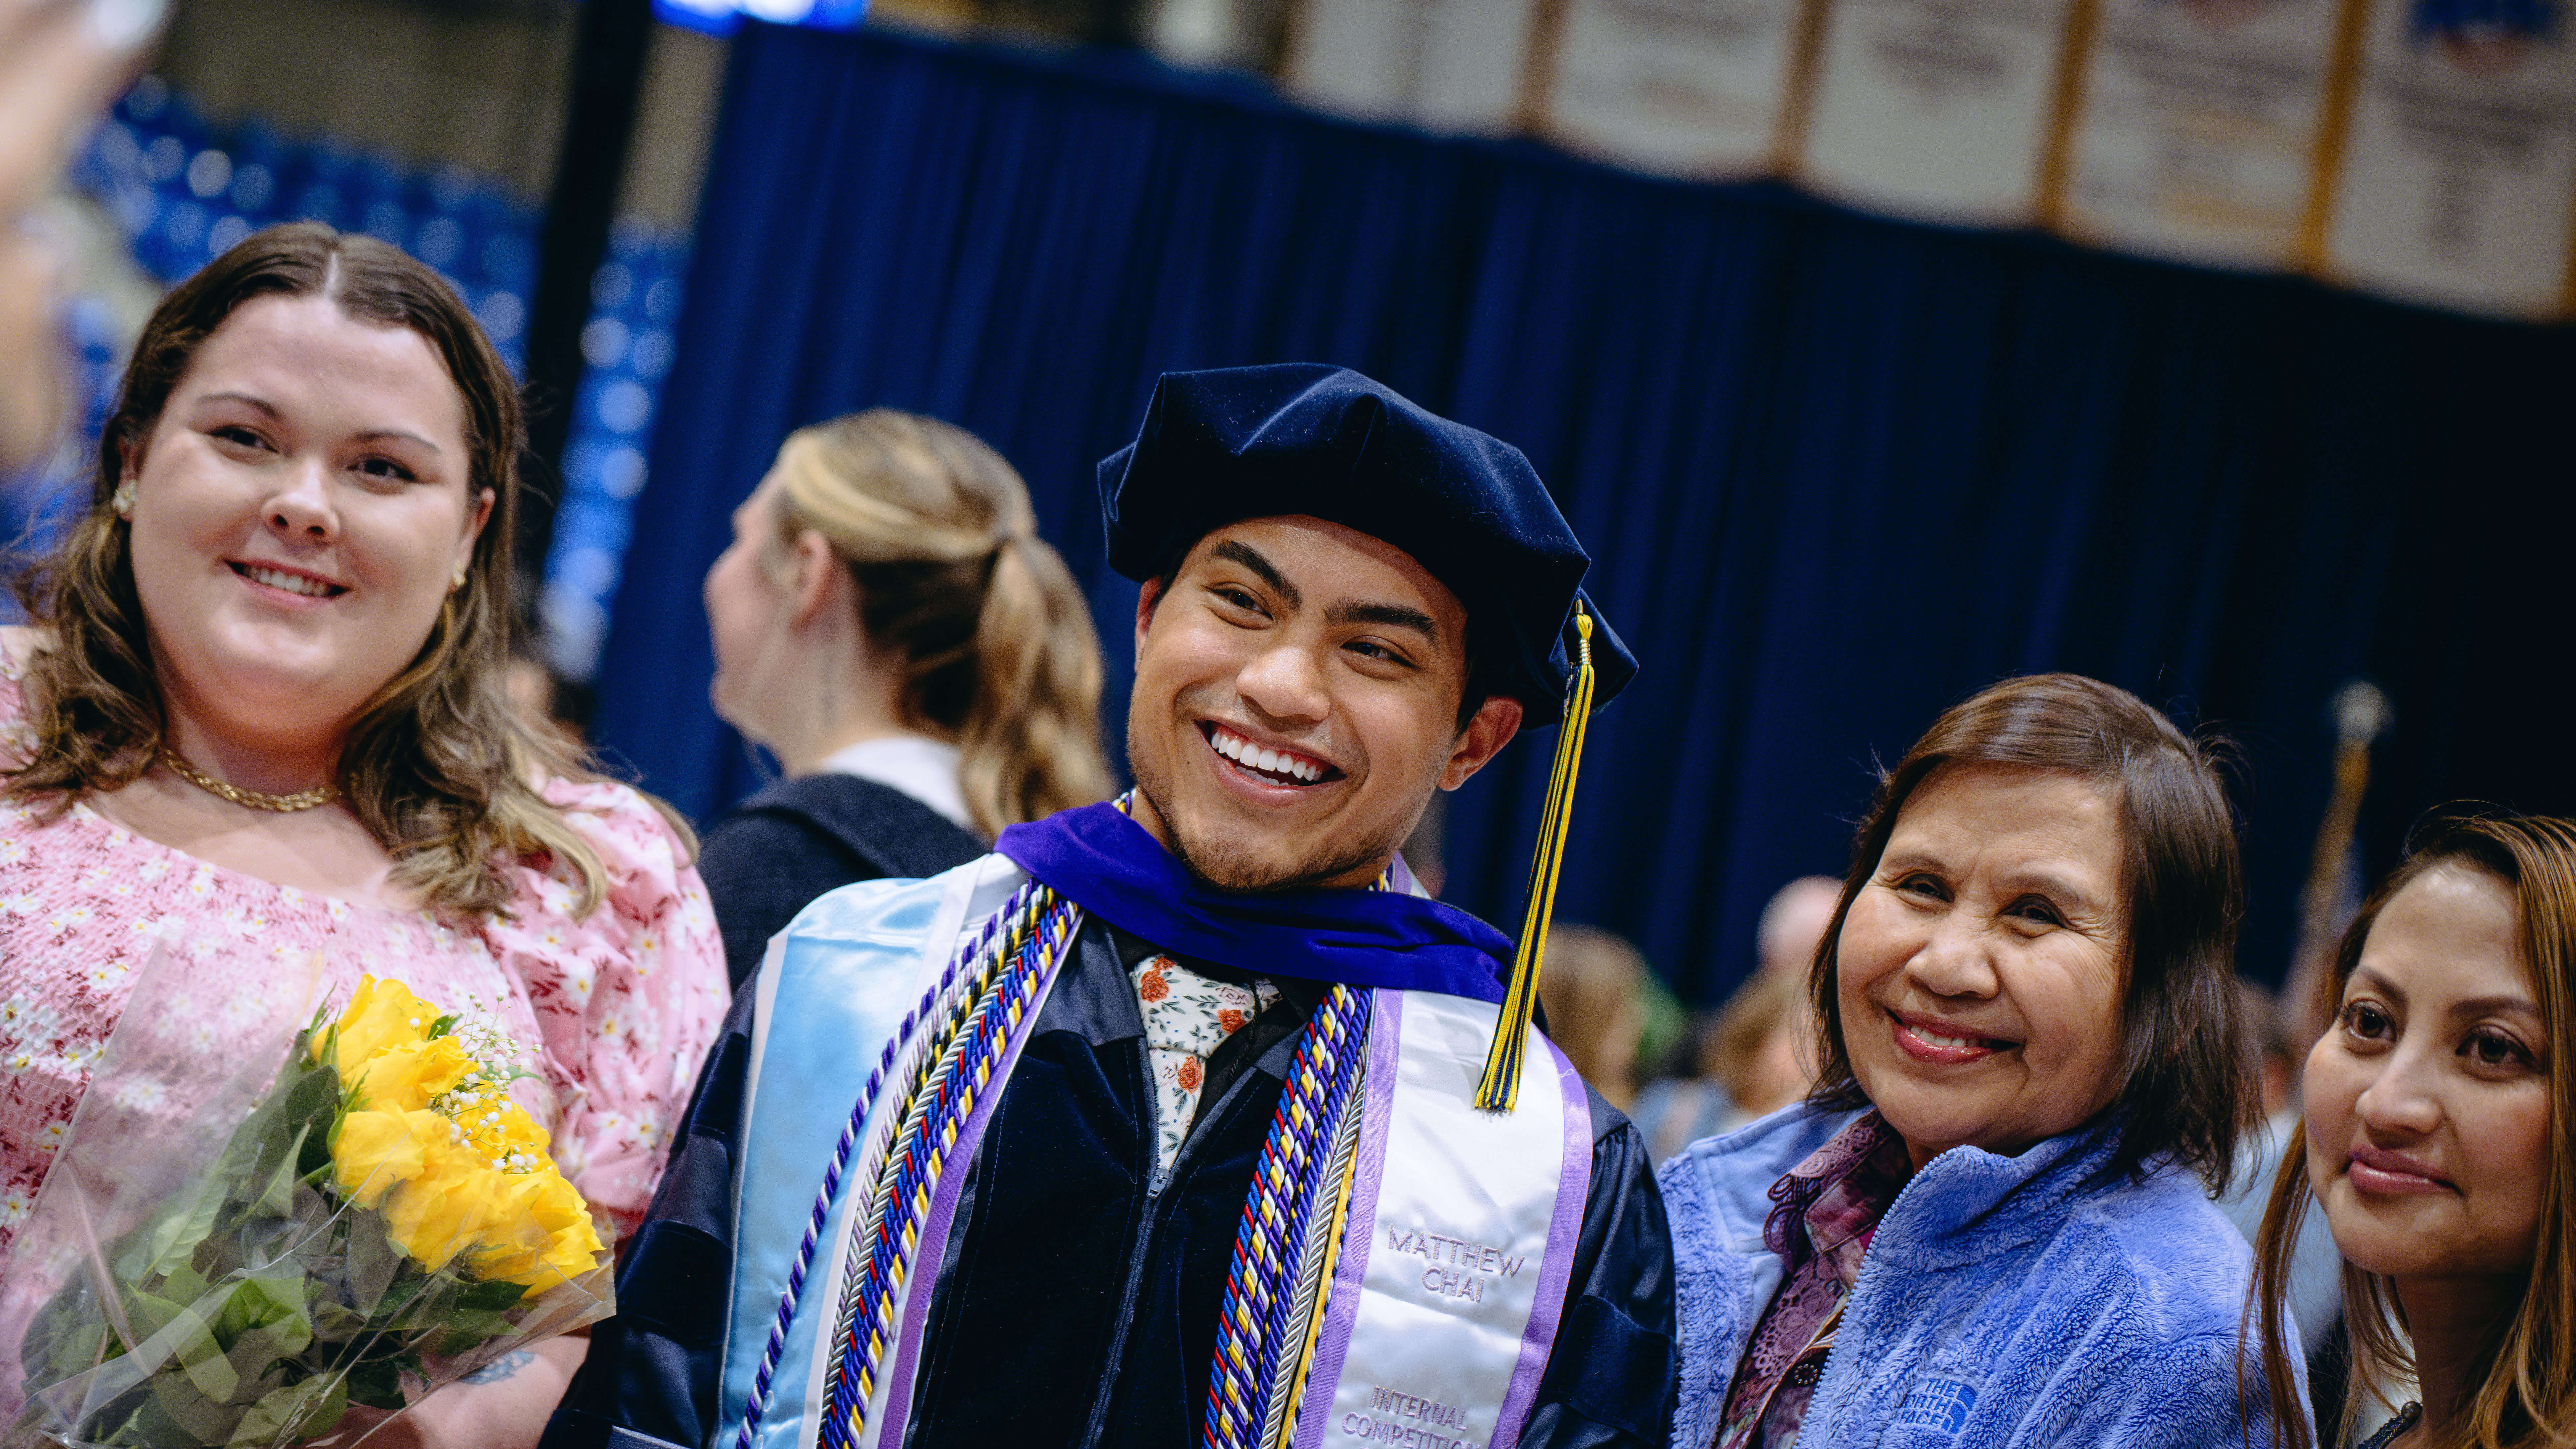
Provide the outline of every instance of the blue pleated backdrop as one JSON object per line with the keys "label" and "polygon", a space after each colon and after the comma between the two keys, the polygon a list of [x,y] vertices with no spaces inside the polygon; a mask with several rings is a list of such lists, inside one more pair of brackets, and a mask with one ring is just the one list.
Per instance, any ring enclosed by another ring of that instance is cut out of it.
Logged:
{"label": "blue pleated backdrop", "polygon": [[[1676,185],[1573,160],[1528,143],[1449,140],[1307,115],[1247,80],[1173,72],[1134,54],[1054,52],[746,25],[736,41],[666,405],[602,664],[595,737],[702,821],[758,783],[743,745],[711,715],[700,578],[786,431],[850,409],[885,404],[950,418],[995,443],[1029,478],[1044,528],[1090,585],[1111,661],[1110,738],[1121,738],[1134,589],[1104,571],[1091,463],[1127,438],[1160,371],[1296,358],[1347,363],[1526,450],[1597,559],[1590,586],[1645,668],[1593,728],[1559,913],[1631,934],[1686,997],[1713,1002],[1747,970],[1759,905],[1792,874],[1837,870],[1872,778],[1945,704],[2007,673],[2059,667],[2100,675],[2236,739],[2255,905],[2242,967],[2277,977],[2327,780],[2326,697],[2349,675],[2376,673],[2401,711],[2364,827],[2371,867],[2385,866],[2416,810],[2467,793],[2543,810],[2576,808],[2564,749],[2563,545],[2576,521],[2568,419],[2576,409],[2576,334],[2414,311],[2300,282],[2163,266],[2024,236],[1948,231],[1844,213],[1777,187]],[[1534,736],[1452,798],[1448,895],[1514,927],[1549,745]]]}

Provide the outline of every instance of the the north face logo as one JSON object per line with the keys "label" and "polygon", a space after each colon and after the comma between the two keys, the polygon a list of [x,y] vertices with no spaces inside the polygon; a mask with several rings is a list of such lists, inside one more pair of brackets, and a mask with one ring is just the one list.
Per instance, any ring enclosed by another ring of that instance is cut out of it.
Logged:
{"label": "the north face logo", "polygon": [[1976,1390],[1970,1385],[1952,1380],[1932,1378],[1917,1381],[1909,1389],[1896,1411],[1894,1422],[1896,1426],[1928,1429],[1955,1436],[1964,1426],[1977,1397]]}

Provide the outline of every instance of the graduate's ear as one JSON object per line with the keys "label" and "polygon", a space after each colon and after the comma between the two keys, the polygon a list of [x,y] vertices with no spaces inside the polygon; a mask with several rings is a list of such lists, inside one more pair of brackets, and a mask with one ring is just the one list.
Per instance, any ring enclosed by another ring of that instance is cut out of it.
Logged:
{"label": "graduate's ear", "polygon": [[1519,700],[1496,694],[1487,698],[1455,740],[1452,754],[1445,763],[1438,783],[1443,790],[1455,790],[1509,744],[1524,720],[1524,707]]}
{"label": "graduate's ear", "polygon": [[1145,647],[1146,639],[1158,601],[1168,585],[1168,580],[1161,578],[1146,579],[1141,585],[1136,611],[1134,644],[1136,658],[1140,660]]}

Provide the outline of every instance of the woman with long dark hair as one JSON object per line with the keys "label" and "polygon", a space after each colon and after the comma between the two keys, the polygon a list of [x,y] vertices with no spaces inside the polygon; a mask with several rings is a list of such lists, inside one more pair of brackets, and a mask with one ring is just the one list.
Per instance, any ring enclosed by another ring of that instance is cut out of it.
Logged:
{"label": "woman with long dark hair", "polygon": [[2343,1257],[2343,1322],[2352,1364],[2345,1407],[2329,1445],[2347,1442],[2364,1407],[2391,1384],[2413,1382],[2415,1393],[2364,1449],[2535,1449],[2576,1444],[2576,1042],[2576,820],[2500,815],[2438,820],[2418,834],[2405,861],[2366,903],[2339,946],[2330,983],[2329,1026],[2304,1063],[2304,1117],[2272,1187],[2248,1314],[2258,1318],[2274,1417],[2296,1426],[2295,1449],[2315,1444],[2287,1390],[2298,1339],[2282,1308],[2301,1223],[2316,1201]]}
{"label": "woman with long dark hair", "polygon": [[[152,950],[220,994],[226,973],[263,973],[321,954],[336,984],[384,975],[514,1041],[559,1163],[599,1216],[630,1228],[650,1203],[687,1093],[726,1004],[718,943],[685,828],[647,797],[601,776],[508,692],[520,416],[515,383],[456,294],[430,269],[381,242],[302,222],[248,237],[168,294],[143,330],[103,436],[90,504],[51,557],[17,582],[31,622],[0,645],[0,1176],[0,1252],[31,1207],[59,1141]],[[529,1444],[584,1348],[566,1337],[540,1345],[513,1382],[446,1389],[387,1433],[469,1445]]]}

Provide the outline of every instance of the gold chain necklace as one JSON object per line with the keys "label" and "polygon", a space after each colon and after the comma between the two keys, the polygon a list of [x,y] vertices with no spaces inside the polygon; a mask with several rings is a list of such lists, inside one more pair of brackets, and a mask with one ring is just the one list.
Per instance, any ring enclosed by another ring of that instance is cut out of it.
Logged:
{"label": "gold chain necklace", "polygon": [[328,784],[290,794],[271,794],[242,788],[204,774],[190,765],[165,744],[160,751],[160,761],[181,779],[236,805],[278,812],[299,812],[329,803],[339,798],[339,790]]}

